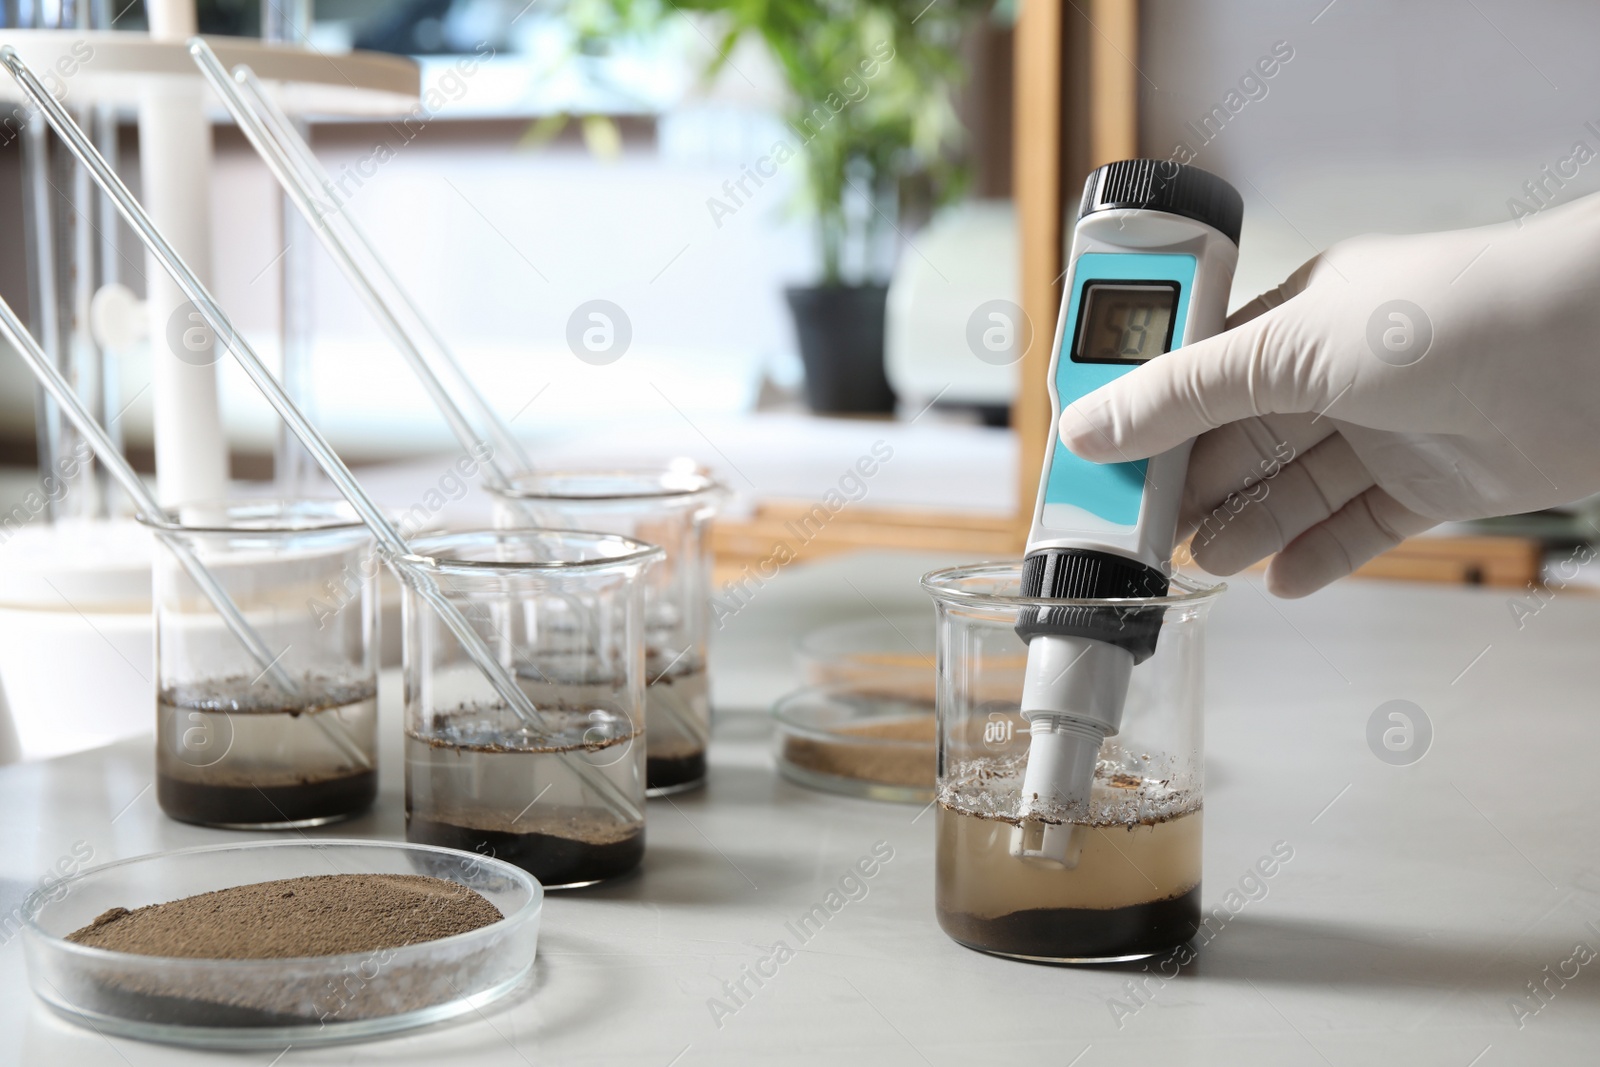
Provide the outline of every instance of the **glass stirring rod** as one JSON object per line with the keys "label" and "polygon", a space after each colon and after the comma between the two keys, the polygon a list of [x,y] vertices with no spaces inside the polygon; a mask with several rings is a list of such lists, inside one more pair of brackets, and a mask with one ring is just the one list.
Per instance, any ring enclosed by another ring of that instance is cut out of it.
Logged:
{"label": "glass stirring rod", "polygon": [[[496,693],[523,722],[542,732],[548,731],[542,715],[464,615],[422,570],[406,561],[411,552],[403,538],[322,435],[291,400],[248,342],[241,337],[211,294],[147,216],[142,207],[73,120],[11,45],[0,46],[0,59],[25,95],[42,113],[68,149],[112,201],[148,251],[157,259],[271,406],[290,427],[377,539],[381,556],[399,580],[410,586],[431,606]],[[637,821],[643,817],[631,798],[607,777],[587,763],[564,753],[563,763],[624,821]]]}
{"label": "glass stirring rod", "polygon": [[[0,330],[45,389],[91,446],[100,462],[147,517],[157,518],[165,514],[159,503],[8,304],[0,298]],[[217,611],[229,629],[274,685],[292,699],[302,696],[298,687],[251,625],[215,576],[208,570],[187,543],[161,530],[155,535],[176,558],[184,570]],[[326,721],[322,715],[310,717],[343,754],[364,769],[371,769],[372,761],[337,721]]]}

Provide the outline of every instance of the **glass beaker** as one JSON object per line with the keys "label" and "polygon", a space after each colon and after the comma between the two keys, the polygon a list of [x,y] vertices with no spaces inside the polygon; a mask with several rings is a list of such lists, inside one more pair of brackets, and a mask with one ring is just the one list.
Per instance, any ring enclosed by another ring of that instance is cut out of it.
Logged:
{"label": "glass beaker", "polygon": [[228,828],[294,828],[332,822],[364,811],[376,796],[375,556],[371,535],[344,502],[298,500],[189,505],[161,517],[141,517],[142,523],[186,545],[230,599],[273,658],[270,668],[246,648],[210,599],[169,549],[155,548],[153,574],[157,691],[157,798],[164,813],[182,821]]}
{"label": "glass beaker", "polygon": [[[980,564],[929,573],[921,583],[935,600],[937,624],[937,782],[936,907],[940,925],[956,942],[987,953],[1041,962],[1078,963],[1140,959],[1175,947],[1191,939],[1200,926],[1203,774],[1203,636],[1208,609],[1224,587],[1199,585],[1181,576],[1173,577],[1171,596],[1137,600],[1065,601],[1021,597],[1021,563]],[[1162,623],[1154,655],[1133,668],[1119,732],[1107,738],[1100,752],[1089,802],[1050,821],[1072,827],[1074,853],[1065,863],[1021,854],[1025,825],[1018,817],[1031,734],[1020,707],[1028,647],[1014,629],[1025,610],[1065,606],[1143,625],[1157,614]]]}
{"label": "glass beaker", "polygon": [[515,475],[508,490],[495,492],[495,524],[503,529],[538,528],[605,531],[662,547],[666,556],[647,575],[645,598],[647,784],[649,796],[662,796],[695,788],[704,783],[711,722],[707,659],[712,583],[710,524],[723,490],[711,478],[695,470],[559,471]]}
{"label": "glass beaker", "polygon": [[659,548],[616,535],[575,531],[493,530],[443,534],[413,540],[411,561],[460,611],[537,710],[537,721],[525,721],[493,688],[452,631],[408,584],[402,596],[406,734],[406,839],[497,857],[531,872],[548,888],[577,887],[625,874],[638,865],[644,852],[645,757],[643,575],[662,554]]}

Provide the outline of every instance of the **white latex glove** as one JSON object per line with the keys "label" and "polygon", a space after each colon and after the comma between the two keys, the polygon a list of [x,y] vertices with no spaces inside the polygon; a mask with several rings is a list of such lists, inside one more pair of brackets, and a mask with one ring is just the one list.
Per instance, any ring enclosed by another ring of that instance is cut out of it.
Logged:
{"label": "white latex glove", "polygon": [[1212,574],[1230,574],[1275,553],[1266,577],[1278,596],[1305,596],[1400,542],[1443,521],[1519,513],[1576,501],[1600,490],[1600,196],[1592,196],[1513,224],[1412,236],[1367,236],[1339,243],[1229,318],[1227,331],[1154,360],[1063,410],[1059,429],[1064,443],[1083,458],[1103,462],[1144,458],[1198,436],[1190,463],[1180,535],[1193,531],[1195,560]]}

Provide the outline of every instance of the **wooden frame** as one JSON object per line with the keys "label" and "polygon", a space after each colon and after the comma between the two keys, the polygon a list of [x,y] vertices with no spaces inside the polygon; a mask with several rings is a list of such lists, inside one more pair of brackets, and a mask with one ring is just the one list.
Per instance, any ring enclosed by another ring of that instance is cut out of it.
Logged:
{"label": "wooden frame", "polygon": [[1016,34],[1015,133],[1015,193],[1020,231],[1022,308],[1034,327],[1035,342],[1022,361],[1022,388],[1011,412],[1019,447],[1017,528],[1024,541],[1030,525],[1046,445],[1053,430],[1045,387],[1065,265],[1068,206],[1074,203],[1083,175],[1104,163],[1138,156],[1138,93],[1139,0],[1089,0],[1086,5],[1050,0],[1024,0]]}
{"label": "wooden frame", "polygon": [[1026,540],[1043,460],[1044,446],[1051,431],[1048,398],[1038,386],[1046,380],[1060,291],[1064,233],[1065,108],[1064,67],[1067,39],[1063,24],[1064,6],[1059,0],[1026,0],[1022,3],[1015,36],[1014,133],[1014,192],[1019,226],[1021,304],[1033,328],[1033,342],[1020,363],[1020,389],[1012,407],[1012,425],[1018,440],[1016,532],[1020,540]]}

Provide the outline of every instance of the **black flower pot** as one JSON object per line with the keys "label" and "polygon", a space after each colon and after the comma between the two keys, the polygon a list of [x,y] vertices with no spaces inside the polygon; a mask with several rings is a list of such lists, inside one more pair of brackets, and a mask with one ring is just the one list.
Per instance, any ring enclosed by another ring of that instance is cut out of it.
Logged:
{"label": "black flower pot", "polygon": [[785,295],[794,318],[805,373],[808,402],[813,411],[822,414],[869,413],[893,413],[896,398],[887,381],[884,368],[884,331],[887,288],[879,285],[788,288]]}

